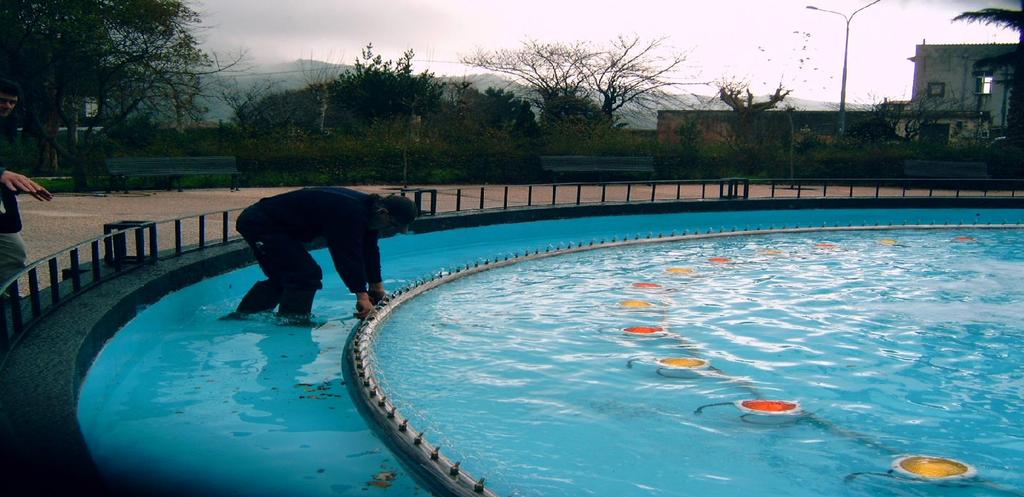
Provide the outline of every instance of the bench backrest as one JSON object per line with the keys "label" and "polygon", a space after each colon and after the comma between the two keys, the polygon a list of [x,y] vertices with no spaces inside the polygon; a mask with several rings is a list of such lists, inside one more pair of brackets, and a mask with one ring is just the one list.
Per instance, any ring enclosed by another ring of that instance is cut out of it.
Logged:
{"label": "bench backrest", "polygon": [[147,157],[141,158],[131,157],[106,159],[106,165],[110,175],[153,176],[197,175],[206,174],[238,174],[236,159],[230,156],[208,156],[204,157]]}
{"label": "bench backrest", "polygon": [[980,162],[942,161],[928,160],[905,160],[904,165],[904,175],[909,178],[989,178],[986,163]]}
{"label": "bench backrest", "polygon": [[622,172],[654,172],[653,157],[626,157],[604,156],[540,156],[542,170],[557,172],[617,171]]}

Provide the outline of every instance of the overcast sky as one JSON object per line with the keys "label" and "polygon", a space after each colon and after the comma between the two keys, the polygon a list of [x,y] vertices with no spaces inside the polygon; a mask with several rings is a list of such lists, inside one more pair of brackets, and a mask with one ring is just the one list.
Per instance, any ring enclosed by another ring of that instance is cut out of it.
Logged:
{"label": "overcast sky", "polygon": [[[711,81],[725,77],[747,79],[757,91],[766,92],[781,82],[799,98],[839,101],[845,21],[838,15],[806,9],[807,5],[850,14],[871,0],[522,0],[499,2],[479,0],[196,0],[191,3],[202,15],[204,47],[220,53],[245,49],[253,63],[266,64],[310,58],[351,64],[368,42],[387,59],[395,59],[408,49],[415,50],[418,70],[429,70],[440,75],[464,75],[480,71],[457,64],[459,57],[479,49],[517,48],[523,40],[604,42],[622,34],[650,38],[667,37],[665,44],[688,54],[686,66],[675,77],[680,82]],[[853,16],[850,35],[848,101],[865,103],[909,97],[914,65],[909,60],[918,44],[1017,42],[1018,33],[993,27],[949,22],[957,13],[991,7],[1020,9],[1018,0],[885,0]],[[708,88],[686,87],[679,90],[710,94]]]}

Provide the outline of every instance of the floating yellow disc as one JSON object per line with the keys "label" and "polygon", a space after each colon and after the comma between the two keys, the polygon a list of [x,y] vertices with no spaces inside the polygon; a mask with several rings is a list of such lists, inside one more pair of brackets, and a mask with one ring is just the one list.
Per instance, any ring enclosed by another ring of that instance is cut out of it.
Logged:
{"label": "floating yellow disc", "polygon": [[962,462],[946,458],[915,455],[901,457],[893,462],[892,469],[906,476],[921,479],[936,480],[970,478],[976,476],[976,470],[971,466]]}
{"label": "floating yellow disc", "polygon": [[692,274],[696,271],[692,268],[686,267],[673,267],[666,269],[666,272],[674,274]]}
{"label": "floating yellow disc", "polygon": [[695,369],[702,368],[708,365],[708,361],[696,358],[678,357],[674,357],[670,358],[663,358],[656,361],[663,366],[672,368]]}
{"label": "floating yellow disc", "polygon": [[707,260],[712,263],[723,264],[732,262],[732,259],[731,259],[727,257],[712,257]]}
{"label": "floating yellow disc", "polygon": [[967,236],[958,236],[954,238],[953,237],[953,241],[960,242],[972,242],[977,240],[973,237]]}
{"label": "floating yellow disc", "polygon": [[824,249],[833,249],[837,247],[838,246],[832,243],[831,243],[824,242],[815,244],[816,249],[817,248]]}
{"label": "floating yellow disc", "polygon": [[628,333],[642,335],[655,334],[663,332],[665,330],[661,327],[655,326],[636,326],[634,327],[630,327],[624,328],[624,331]]}
{"label": "floating yellow disc", "polygon": [[893,239],[882,239],[878,241],[880,244],[889,246],[893,246],[898,244],[898,241]]}
{"label": "floating yellow disc", "polygon": [[663,288],[660,284],[645,282],[632,283],[632,287],[636,288],[647,289],[652,289]]}
{"label": "floating yellow disc", "polygon": [[655,306],[650,303],[645,301],[633,300],[625,300],[620,302],[621,307],[634,308],[647,308]]}
{"label": "floating yellow disc", "polygon": [[784,253],[783,251],[776,249],[763,249],[758,252],[763,255],[783,255]]}

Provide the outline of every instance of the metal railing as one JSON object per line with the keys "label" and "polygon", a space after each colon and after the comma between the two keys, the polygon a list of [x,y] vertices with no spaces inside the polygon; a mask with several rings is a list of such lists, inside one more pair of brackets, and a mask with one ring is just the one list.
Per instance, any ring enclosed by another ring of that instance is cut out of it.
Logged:
{"label": "metal railing", "polygon": [[452,212],[507,210],[522,208],[644,202],[733,200],[742,199],[843,198],[972,197],[1018,197],[1017,192],[1024,190],[1024,179],[812,179],[767,179],[724,178],[715,180],[633,181],[624,182],[531,184],[525,185],[487,185],[452,188],[403,188],[402,195],[412,196],[424,214],[431,215]]}
{"label": "metal railing", "polygon": [[[403,188],[402,195],[411,195],[427,216],[453,212],[488,211],[558,206],[648,202],[810,198],[1015,197],[1024,187],[1024,179],[985,180],[941,179],[767,179],[724,178],[711,180],[533,184],[523,185],[490,185],[456,188]],[[28,265],[23,271],[0,284],[0,347],[0,365],[14,343],[36,322],[62,303],[88,289],[139,267],[208,247],[225,244],[237,238],[230,226],[232,215],[242,209],[233,209],[159,221],[126,221],[109,225],[112,229],[104,235],[78,243]]]}
{"label": "metal railing", "polygon": [[213,246],[224,245],[238,237],[230,227],[231,215],[240,208],[160,221],[125,221],[108,225],[111,229],[103,235],[78,243],[27,265],[24,270],[0,283],[0,351],[0,365],[4,360],[8,352],[32,325],[69,299],[104,282],[145,266]]}

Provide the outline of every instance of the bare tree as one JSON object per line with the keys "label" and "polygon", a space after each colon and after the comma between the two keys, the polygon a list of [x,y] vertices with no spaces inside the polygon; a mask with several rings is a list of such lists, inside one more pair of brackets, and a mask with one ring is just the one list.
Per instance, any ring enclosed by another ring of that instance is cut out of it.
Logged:
{"label": "bare tree", "polygon": [[773,94],[768,96],[767,100],[757,101],[749,88],[749,83],[732,80],[722,80],[717,83],[719,99],[734,111],[736,118],[735,138],[749,142],[756,138],[756,120],[762,113],[774,108],[779,104],[790,94],[791,90],[786,89],[780,84],[775,90]]}
{"label": "bare tree", "polygon": [[299,60],[306,87],[318,105],[318,113],[317,123],[320,134],[326,133],[326,118],[328,109],[330,105],[331,86],[338,76],[340,71],[341,62],[344,56],[337,58],[329,55],[325,61],[314,60],[311,54],[310,58]]}
{"label": "bare tree", "polygon": [[627,37],[621,35],[605,49],[598,51],[588,58],[588,63],[585,67],[587,74],[587,85],[596,95],[600,101],[601,112],[610,119],[616,111],[630,103],[646,109],[652,109],[656,101],[663,100],[666,96],[664,89],[677,84],[670,79],[670,75],[686,60],[686,56],[678,52],[660,56],[658,52],[666,38],[659,38],[643,42],[638,36]]}
{"label": "bare tree", "polygon": [[585,97],[588,93],[587,86],[591,60],[595,57],[594,53],[585,43],[577,42],[569,44],[561,43],[544,43],[528,39],[521,48],[491,51],[479,50],[472,55],[460,58],[462,63],[513,77],[517,82],[530,88],[534,92],[531,101],[543,112],[547,104],[566,97],[574,98]]}

